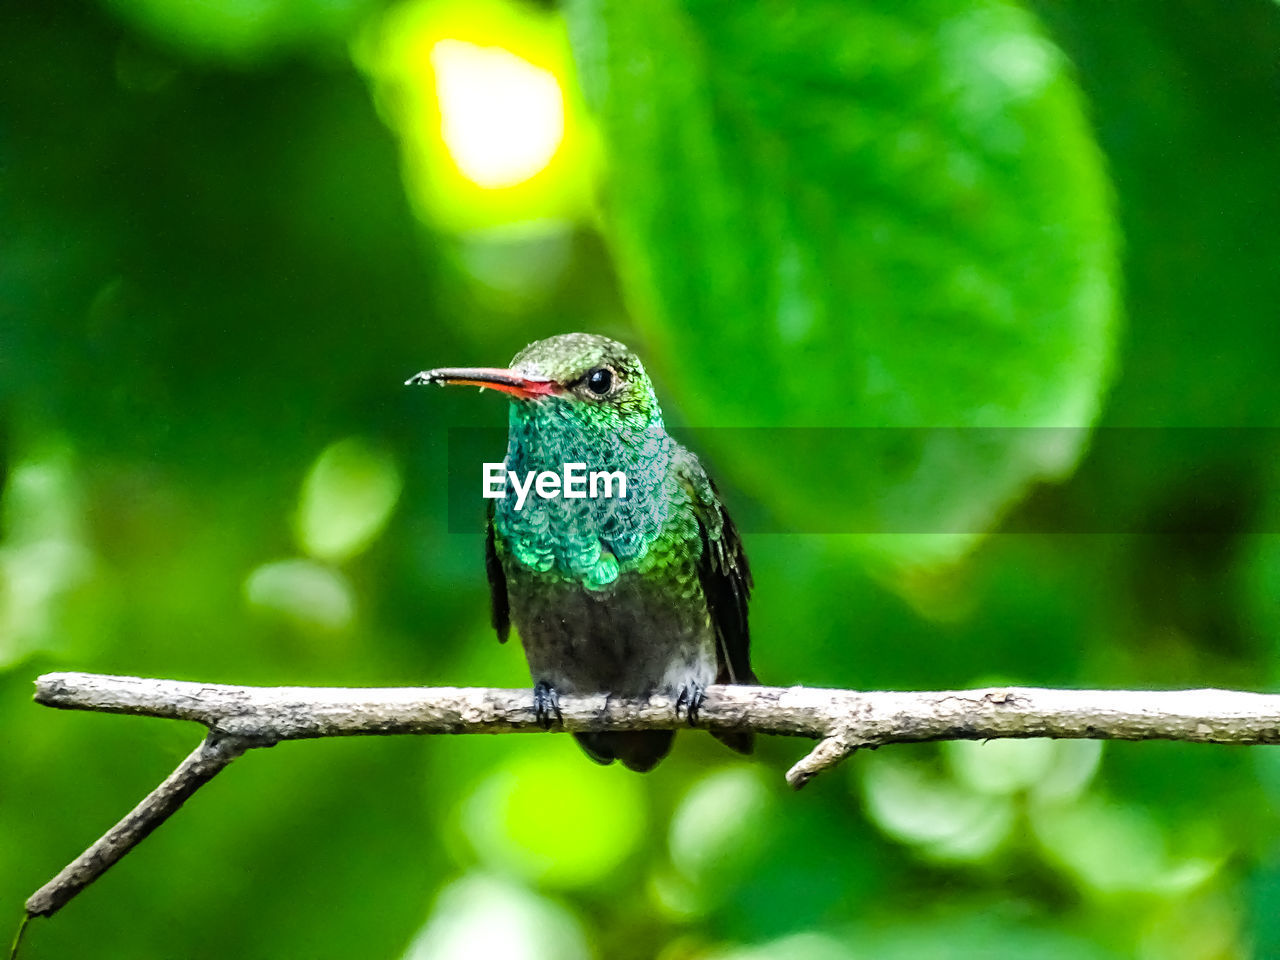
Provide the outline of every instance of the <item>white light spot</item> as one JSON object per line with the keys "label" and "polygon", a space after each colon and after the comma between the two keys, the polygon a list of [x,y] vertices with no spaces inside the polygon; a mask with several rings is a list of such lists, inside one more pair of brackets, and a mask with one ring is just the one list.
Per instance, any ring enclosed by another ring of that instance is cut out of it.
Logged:
{"label": "white light spot", "polygon": [[447,38],[433,45],[430,57],[435,76],[444,142],[462,174],[483,188],[496,189],[513,186],[531,178],[548,165],[563,139],[565,124],[563,93],[555,75],[500,47],[486,47]]}
{"label": "white light spot", "polygon": [[565,908],[519,885],[474,872],[456,880],[442,891],[428,921],[404,955],[404,960],[467,960],[479,957],[503,958],[507,960],[587,960],[591,955],[578,919]]}

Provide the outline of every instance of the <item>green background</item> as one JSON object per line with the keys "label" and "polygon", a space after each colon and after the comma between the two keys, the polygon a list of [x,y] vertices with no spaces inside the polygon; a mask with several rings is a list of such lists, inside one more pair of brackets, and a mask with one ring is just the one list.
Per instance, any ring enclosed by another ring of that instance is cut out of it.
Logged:
{"label": "green background", "polygon": [[[448,532],[448,428],[500,424],[499,399],[400,386],[423,366],[504,363],[530,339],[580,329],[618,336],[645,357],[671,422],[692,427],[857,427],[856,442],[821,449],[825,474],[708,430],[703,451],[722,485],[787,529],[875,530],[908,517],[908,535],[752,534],[754,663],[766,684],[926,690],[994,682],[1111,688],[1275,687],[1280,577],[1277,372],[1280,368],[1280,6],[1270,0],[1005,4],[987,0],[778,4],[574,1],[561,8],[417,4],[415,16],[507,20],[545,46],[567,29],[574,148],[543,178],[491,198],[427,186],[456,180],[444,154],[418,164],[375,40],[406,9],[365,0],[246,0],[206,6],[167,0],[45,1],[0,16],[0,919],[125,812],[196,744],[199,729],[160,721],[46,711],[29,700],[34,676],[61,669],[265,684],[526,686],[524,659],[490,635],[479,533]],[[1268,748],[1032,741],[903,746],[863,754],[794,795],[781,778],[806,744],[771,738],[749,762],[692,732],[652,775],[594,767],[563,735],[296,742],[249,754],[61,914],[29,929],[23,957],[159,957],[896,958],[901,957],[1224,958],[1280,956],[1280,756]],[[879,427],[1070,428],[941,434]]]}

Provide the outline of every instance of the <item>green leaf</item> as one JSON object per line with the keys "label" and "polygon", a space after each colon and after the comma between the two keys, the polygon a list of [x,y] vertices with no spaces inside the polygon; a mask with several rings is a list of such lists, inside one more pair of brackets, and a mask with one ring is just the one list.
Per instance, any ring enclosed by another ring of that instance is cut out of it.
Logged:
{"label": "green leaf", "polygon": [[915,847],[922,855],[940,862],[960,862],[983,860],[1007,842],[1014,824],[1014,808],[1006,797],[973,791],[951,780],[932,776],[917,767],[885,755],[861,766],[860,785],[869,818],[887,835]]}
{"label": "green leaf", "polygon": [[1086,427],[1094,421],[1107,378],[1115,326],[1116,242],[1106,178],[1064,58],[1020,7],[982,0],[925,0],[889,6],[828,2],[788,5],[575,0],[569,7],[571,34],[586,89],[606,137],[611,239],[631,308],[656,345],[682,407],[698,425],[894,427],[908,430],[829,432],[802,440],[779,430],[776,443],[746,445],[725,436],[714,453],[782,519],[803,529],[871,533],[960,532],[940,543],[907,536],[861,542],[899,560],[962,551],[1034,477],[1059,477],[1074,465],[1087,431],[995,430],[928,432],[921,427]]}
{"label": "green leaf", "polygon": [[1064,805],[1049,804],[1033,808],[1031,822],[1034,835],[1043,848],[1046,858],[1074,877],[1080,886],[1104,894],[1123,894],[1137,892],[1179,893],[1195,889],[1210,880],[1222,868],[1224,855],[1172,854],[1161,826],[1138,809],[1090,797],[1081,803]]}

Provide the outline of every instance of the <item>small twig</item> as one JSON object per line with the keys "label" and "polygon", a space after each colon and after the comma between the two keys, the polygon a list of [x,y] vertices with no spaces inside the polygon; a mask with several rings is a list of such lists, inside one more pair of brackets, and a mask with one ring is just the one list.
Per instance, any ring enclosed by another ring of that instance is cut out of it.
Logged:
{"label": "small twig", "polygon": [[846,735],[840,733],[823,738],[810,752],[787,771],[785,777],[789,785],[797,790],[803,787],[816,775],[838,764],[853,754],[858,749],[859,744],[851,742]]}
{"label": "small twig", "polygon": [[[744,730],[819,739],[818,745],[786,774],[796,789],[861,748],[900,742],[1037,737],[1141,740],[1158,739],[1248,745],[1280,743],[1280,695],[1215,690],[1107,691],[1018,688],[933,692],[859,692],[798,687],[712,686],[700,710],[698,726],[723,731]],[[62,672],[38,678],[36,701],[53,707],[197,721],[207,727],[210,735],[164,782],[123,819],[27,901],[27,917],[52,915],[177,810],[195,791],[246,750],[293,739],[362,735],[534,732],[541,729],[529,690],[454,688],[405,688],[371,689],[235,686]],[[572,731],[651,730],[683,728],[671,699],[630,700],[562,695],[557,729]],[[16,954],[26,919],[12,947]]]}
{"label": "small twig", "polygon": [[247,741],[210,734],[177,768],[174,772],[104,835],[28,899],[25,906],[28,916],[50,916],[96,879],[182,806],[191,795],[247,749]]}
{"label": "small twig", "polygon": [[12,941],[9,956],[9,960],[16,960],[20,949],[23,937],[31,919],[32,915],[28,912],[23,915],[18,928]]}

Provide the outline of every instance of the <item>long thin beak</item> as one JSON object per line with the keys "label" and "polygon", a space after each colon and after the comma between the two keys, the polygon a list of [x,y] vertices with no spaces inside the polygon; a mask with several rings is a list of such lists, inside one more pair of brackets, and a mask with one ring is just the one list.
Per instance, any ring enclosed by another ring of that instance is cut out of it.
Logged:
{"label": "long thin beak", "polygon": [[524,399],[528,399],[560,392],[560,386],[550,379],[529,377],[509,369],[476,367],[478,368],[439,368],[420,372],[406,381],[406,385],[434,384],[447,385],[473,385],[493,389]]}

